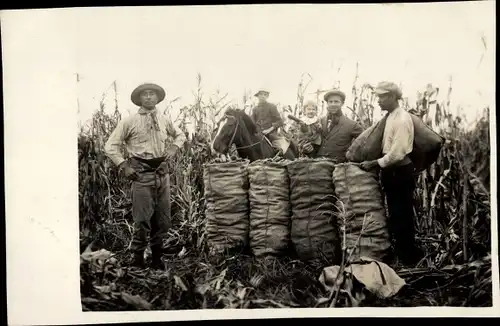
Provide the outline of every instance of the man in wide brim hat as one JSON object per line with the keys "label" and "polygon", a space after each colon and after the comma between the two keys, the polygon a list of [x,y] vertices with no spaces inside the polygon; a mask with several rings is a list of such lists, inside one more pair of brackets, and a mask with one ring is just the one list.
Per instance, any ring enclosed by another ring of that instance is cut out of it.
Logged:
{"label": "man in wide brim hat", "polygon": [[[151,267],[158,269],[165,269],[161,258],[164,251],[164,243],[171,225],[170,174],[174,171],[171,162],[182,147],[186,140],[186,136],[182,130],[172,122],[166,114],[157,108],[157,104],[165,99],[165,90],[159,85],[152,83],[144,83],[135,88],[131,94],[131,101],[140,108],[136,112],[120,120],[115,129],[109,137],[105,145],[106,154],[117,167],[122,176],[132,181],[132,216],[134,223],[134,232],[130,248],[133,253],[132,265],[141,268],[145,267],[144,255],[148,242],[151,247]],[[124,144],[128,155],[124,155],[122,149]]]}
{"label": "man in wide brim hat", "polygon": [[154,91],[157,95],[158,99],[158,103],[162,102],[165,98],[166,94],[165,90],[160,86],[156,84],[152,83],[145,83],[140,85],[133,90],[131,94],[131,100],[135,105],[140,106],[142,105],[141,102],[140,96],[143,91],[150,90]]}

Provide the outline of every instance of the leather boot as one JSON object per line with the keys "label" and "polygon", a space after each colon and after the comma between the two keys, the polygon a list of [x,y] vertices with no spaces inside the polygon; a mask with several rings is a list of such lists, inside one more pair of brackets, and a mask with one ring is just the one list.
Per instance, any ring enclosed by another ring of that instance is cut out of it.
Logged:
{"label": "leather boot", "polygon": [[139,252],[134,252],[134,254],[133,259],[131,264],[133,267],[144,268],[145,268],[144,256],[144,252],[142,251],[137,251]]}
{"label": "leather boot", "polygon": [[162,254],[161,247],[156,246],[151,248],[152,250],[152,259],[151,268],[161,270],[165,270],[165,267],[163,262],[161,258],[162,258]]}

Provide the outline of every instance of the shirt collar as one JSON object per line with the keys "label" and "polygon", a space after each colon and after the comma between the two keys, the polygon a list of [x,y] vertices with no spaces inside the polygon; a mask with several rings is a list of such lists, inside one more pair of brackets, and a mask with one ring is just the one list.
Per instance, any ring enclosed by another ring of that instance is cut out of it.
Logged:
{"label": "shirt collar", "polygon": [[388,114],[388,115],[392,115],[396,114],[403,109],[399,106],[397,107],[393,110],[393,111]]}
{"label": "shirt collar", "polygon": [[150,110],[143,108],[145,107],[140,107],[139,111],[138,112],[138,113],[143,115],[146,114],[152,114],[156,113],[157,109],[156,106],[154,109]]}
{"label": "shirt collar", "polygon": [[315,123],[318,121],[318,117],[314,117],[310,118],[306,116],[303,116],[301,120],[308,125]]}

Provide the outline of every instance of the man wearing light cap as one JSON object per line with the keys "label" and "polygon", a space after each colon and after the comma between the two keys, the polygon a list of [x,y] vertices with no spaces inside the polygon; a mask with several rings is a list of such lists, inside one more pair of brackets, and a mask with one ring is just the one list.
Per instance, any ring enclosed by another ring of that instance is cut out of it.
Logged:
{"label": "man wearing light cap", "polygon": [[395,252],[399,259],[404,263],[409,265],[417,263],[422,254],[415,244],[414,216],[413,207],[413,192],[415,187],[414,172],[414,166],[408,155],[413,151],[414,127],[412,119],[409,113],[399,106],[399,101],[402,97],[402,93],[399,87],[391,82],[384,81],[379,83],[374,91],[378,96],[378,102],[381,109],[388,112],[382,143],[382,157],[377,160],[362,162],[361,167],[368,170],[378,166],[382,169],[382,183],[389,207],[389,228],[395,241]]}
{"label": "man wearing light cap", "polygon": [[287,151],[289,144],[285,137],[277,130],[284,126],[284,122],[275,104],[273,104],[267,101],[270,93],[266,88],[260,88],[254,96],[258,98],[259,101],[257,106],[253,108],[251,118],[261,132],[271,141],[272,145],[284,154]]}
{"label": "man wearing light cap", "polygon": [[[164,269],[161,259],[163,240],[171,224],[171,214],[169,172],[169,162],[178,152],[186,140],[185,134],[157,109],[156,105],[165,99],[165,90],[157,84],[148,83],[137,86],[131,94],[131,102],[140,107],[138,112],[120,121],[110,136],[105,146],[106,154],[118,168],[122,175],[132,181],[132,213],[134,221],[134,234],[131,248],[134,253],[133,266],[144,267],[144,253],[148,243],[147,238],[149,234],[152,253],[152,268]],[[121,151],[121,144],[125,144],[129,158],[125,159]],[[168,140],[169,136],[173,138],[173,143],[168,147]]]}
{"label": "man wearing light cap", "polygon": [[339,90],[333,90],[328,92],[324,95],[324,99],[327,104],[327,116],[322,118],[320,122],[322,131],[322,143],[317,153],[317,157],[326,157],[334,160],[338,163],[346,162],[346,153],[352,141],[360,135],[363,131],[363,129],[359,123],[345,116],[342,111],[342,107],[345,102],[345,93]]}

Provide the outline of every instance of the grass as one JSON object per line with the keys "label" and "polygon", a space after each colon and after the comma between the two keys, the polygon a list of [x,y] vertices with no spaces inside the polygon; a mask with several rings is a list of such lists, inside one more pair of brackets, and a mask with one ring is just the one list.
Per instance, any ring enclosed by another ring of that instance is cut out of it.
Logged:
{"label": "grass", "polygon": [[[133,227],[131,212],[130,183],[117,175],[116,169],[103,153],[104,143],[120,118],[120,113],[106,114],[103,104],[94,114],[88,130],[82,130],[79,136],[79,193],[81,261],[81,293],[83,309],[95,311],[232,308],[327,307],[331,301],[332,294],[325,290],[318,280],[323,266],[310,266],[292,256],[281,259],[257,260],[247,251],[216,257],[209,256],[204,228],[203,164],[213,159],[209,147],[217,116],[226,106],[221,99],[204,101],[201,91],[200,78],[194,105],[183,110],[183,115],[195,117],[195,133],[172,164],[177,174],[172,175],[173,224],[168,240],[173,252],[165,257],[166,272],[128,268],[127,263]],[[417,215],[418,243],[426,253],[426,257],[416,268],[404,269],[399,266],[394,267],[408,285],[394,297],[383,300],[367,294],[360,306],[492,306],[491,271],[491,224],[489,166],[489,113],[487,109],[473,130],[467,131],[458,124],[460,118],[449,115],[449,108],[445,102],[439,107],[441,120],[434,119],[432,123],[440,125],[446,122],[449,127],[442,133],[448,140],[437,162],[419,176],[415,193],[415,211]],[[355,99],[347,111],[366,126],[372,124],[373,100],[365,101],[371,88],[364,84],[360,89],[354,88]],[[335,307],[352,305],[344,292],[336,295]],[[291,106],[281,106],[283,112],[291,112]],[[306,91],[299,85],[298,99]],[[300,100],[293,111],[301,110]],[[419,112],[427,112],[420,102]]]}

